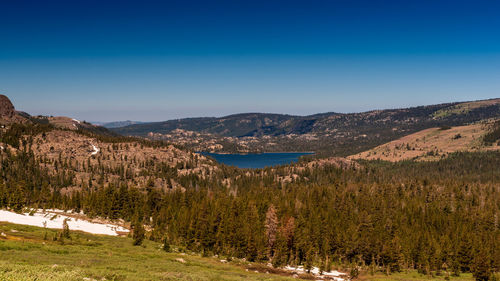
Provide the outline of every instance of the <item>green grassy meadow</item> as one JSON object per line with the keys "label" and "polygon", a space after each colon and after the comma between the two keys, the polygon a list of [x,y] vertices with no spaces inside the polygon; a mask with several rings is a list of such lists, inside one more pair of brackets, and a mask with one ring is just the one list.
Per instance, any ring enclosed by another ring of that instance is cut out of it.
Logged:
{"label": "green grassy meadow", "polygon": [[[58,280],[62,281],[77,280],[223,280],[293,280],[283,276],[247,271],[244,266],[233,263],[221,263],[217,258],[205,258],[198,256],[179,253],[167,253],[161,250],[161,244],[145,240],[142,246],[133,246],[131,238],[87,234],[82,232],[71,232],[71,240],[66,239],[62,246],[59,241],[53,241],[53,237],[60,231],[36,227],[12,224],[0,222],[0,242],[0,280],[4,281],[11,280]],[[47,240],[43,239],[47,231]]]}
{"label": "green grassy meadow", "polygon": [[[259,268],[262,273],[266,266],[238,261],[223,264],[218,258],[180,253],[168,253],[163,251],[160,243],[145,240],[142,246],[132,246],[132,238],[88,234],[81,232],[71,232],[71,239],[65,239],[63,243],[52,240],[61,231],[36,227],[0,222],[0,280],[4,281],[33,280],[41,281],[48,280],[63,281],[82,280],[88,281],[97,280],[298,280],[293,278],[276,274],[257,273],[251,268]],[[358,280],[389,281],[406,281],[445,280],[444,276],[433,277],[421,275],[414,271],[386,275],[379,273],[374,275],[366,274],[361,274]],[[463,274],[459,277],[450,277],[451,281],[467,281],[474,280],[470,274]]]}

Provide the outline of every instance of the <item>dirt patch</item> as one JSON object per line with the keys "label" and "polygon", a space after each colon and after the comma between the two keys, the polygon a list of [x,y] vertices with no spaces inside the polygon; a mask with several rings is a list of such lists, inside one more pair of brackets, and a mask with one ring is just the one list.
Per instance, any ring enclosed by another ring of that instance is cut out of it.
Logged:
{"label": "dirt patch", "polygon": [[367,151],[354,155],[348,157],[348,159],[359,159],[397,161],[412,159],[424,161],[425,160],[438,160],[446,156],[451,153],[462,151],[475,151],[496,150],[500,149],[499,145],[485,146],[482,141],[483,136],[487,133],[493,122],[482,122],[480,123],[464,126],[436,128],[427,129],[401,138],[379,146]]}

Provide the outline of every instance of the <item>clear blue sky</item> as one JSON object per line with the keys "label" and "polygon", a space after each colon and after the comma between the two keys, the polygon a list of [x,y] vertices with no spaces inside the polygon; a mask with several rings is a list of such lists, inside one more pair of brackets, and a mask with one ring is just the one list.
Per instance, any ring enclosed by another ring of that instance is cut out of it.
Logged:
{"label": "clear blue sky", "polygon": [[348,112],[500,97],[500,2],[491,0],[377,1],[338,0],[280,1],[188,1],[24,1],[0,1],[0,92],[10,97],[18,109],[34,114],[65,115],[92,121],[105,121],[131,119],[147,121],[199,116],[218,116],[242,112],[271,112],[303,115],[326,111]]}

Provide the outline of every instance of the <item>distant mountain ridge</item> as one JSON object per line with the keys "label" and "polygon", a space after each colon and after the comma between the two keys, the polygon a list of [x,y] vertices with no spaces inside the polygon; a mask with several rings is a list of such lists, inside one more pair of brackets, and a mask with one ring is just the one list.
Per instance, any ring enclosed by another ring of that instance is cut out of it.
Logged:
{"label": "distant mountain ridge", "polygon": [[161,133],[167,133],[177,129],[222,135],[223,136],[244,136],[256,134],[265,134],[272,133],[273,128],[280,126],[283,122],[300,118],[299,116],[277,114],[257,113],[242,113],[218,118],[216,117],[205,117],[178,119],[161,122],[156,122],[130,125],[114,129],[118,133],[134,135],[145,135],[150,132]]}
{"label": "distant mountain ridge", "polygon": [[92,124],[100,126],[107,128],[115,128],[124,127],[129,125],[142,124],[147,122],[137,121],[126,120],[124,121],[119,121],[105,122],[101,122],[95,121],[97,122],[91,122]]}
{"label": "distant mountain ridge", "polygon": [[179,140],[181,134],[184,139],[183,144],[194,149],[224,152],[260,152],[283,151],[323,151],[329,154],[347,155],[351,153],[356,153],[375,146],[424,129],[446,125],[451,126],[463,125],[486,119],[500,117],[500,98],[480,101],[448,103],[397,109],[377,110],[359,113],[324,113],[306,116],[262,113],[245,113],[226,116],[218,118],[212,117],[189,118],[149,123],[131,125],[111,129],[115,132],[124,135],[140,136],[173,141]]}
{"label": "distant mountain ridge", "polygon": [[[304,116],[283,114],[267,113],[241,113],[220,117],[194,117],[156,122],[146,122],[139,124],[127,124],[123,121],[124,126],[116,127],[112,130],[122,134],[145,136],[148,133],[168,133],[177,129],[235,137],[253,136],[260,135],[301,134],[328,129],[329,125],[335,125],[336,121],[351,121],[383,119],[390,115],[400,118],[406,115],[409,117],[425,117],[420,114],[421,111],[429,112],[437,112],[445,108],[460,104],[458,103],[448,103],[444,104],[398,109],[376,110],[359,113],[337,113],[333,112],[321,113]],[[428,117],[432,116],[424,113]]]}

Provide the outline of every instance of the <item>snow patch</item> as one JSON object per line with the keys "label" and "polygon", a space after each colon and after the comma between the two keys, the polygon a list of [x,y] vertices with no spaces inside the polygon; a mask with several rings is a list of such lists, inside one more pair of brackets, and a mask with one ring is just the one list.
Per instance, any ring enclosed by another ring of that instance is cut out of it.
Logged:
{"label": "snow patch", "polygon": [[[335,270],[327,272],[322,272],[320,275],[320,269],[317,267],[312,267],[310,271],[310,274],[314,274],[317,278],[322,279],[328,278],[329,280],[342,281],[346,280],[347,279],[343,279],[348,275],[345,273],[343,273]],[[306,271],[303,266],[294,267],[292,266],[286,266],[284,269],[291,272],[302,273],[307,273],[307,269]]]}
{"label": "snow patch", "polygon": [[92,155],[90,156],[95,155],[101,150],[93,144],[91,143],[92,146],[94,151],[90,154]]}
{"label": "snow patch", "polygon": [[82,123],[80,121],[76,119],[71,119],[74,121],[78,123],[78,124]]}
{"label": "snow patch", "polygon": [[63,222],[66,218],[70,230],[78,230],[94,234],[99,234],[117,236],[119,231],[129,233],[129,230],[120,226],[111,224],[96,223],[74,218],[67,216],[50,212],[49,210],[44,211],[42,210],[38,210],[31,216],[29,213],[19,214],[9,211],[4,210],[0,210],[0,221],[4,221],[12,223],[42,227],[62,229]]}

